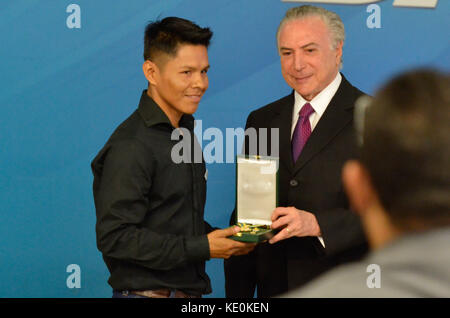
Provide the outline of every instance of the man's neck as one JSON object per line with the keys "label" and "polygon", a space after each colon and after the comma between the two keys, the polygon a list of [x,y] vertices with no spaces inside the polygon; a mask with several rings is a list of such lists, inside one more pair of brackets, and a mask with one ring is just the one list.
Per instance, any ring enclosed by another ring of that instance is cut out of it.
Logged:
{"label": "man's neck", "polygon": [[306,102],[310,102],[317,98],[318,98],[322,95],[326,95],[328,94],[332,96],[333,96],[339,87],[340,84],[342,80],[342,75],[337,71],[335,75],[334,75],[329,83],[319,92],[314,95],[308,96],[303,96],[299,93],[296,90],[296,94],[300,97]]}
{"label": "man's neck", "polygon": [[365,212],[362,219],[367,237],[370,244],[371,248],[375,250],[381,248],[401,235],[401,231],[396,227],[394,225],[388,217],[385,211],[379,206],[373,206],[368,208],[368,211]]}
{"label": "man's neck", "polygon": [[179,126],[179,122],[182,116],[182,114],[175,111],[169,107],[167,105],[165,101],[157,94],[153,92],[152,91],[151,86],[149,86],[147,90],[147,95],[157,104],[166,115],[171,123],[173,127],[178,128]]}

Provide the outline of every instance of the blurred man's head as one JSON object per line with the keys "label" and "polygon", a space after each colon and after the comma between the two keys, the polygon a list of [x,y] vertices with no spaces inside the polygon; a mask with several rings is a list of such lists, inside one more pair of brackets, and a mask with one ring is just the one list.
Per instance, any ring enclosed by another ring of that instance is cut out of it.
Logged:
{"label": "blurred man's head", "polygon": [[178,121],[183,114],[193,114],[197,109],[199,103],[209,84],[207,73],[209,66],[207,50],[212,34],[209,28],[202,28],[190,21],[175,17],[171,17],[151,23],[146,27],[144,42],[144,58],[143,71],[149,83],[148,93],[163,110],[169,118],[174,126],[178,125]]}
{"label": "blurred man's head", "polygon": [[277,36],[278,49],[280,57],[282,74],[286,82],[290,86],[307,100],[311,100],[333,81],[337,74],[341,66],[342,56],[342,50],[345,38],[345,33],[344,26],[338,15],[334,13],[319,7],[309,6],[302,6],[289,9],[278,27]]}
{"label": "blurred man's head", "polygon": [[[367,231],[372,233],[373,239],[372,244],[376,247],[383,244],[377,239],[375,234],[382,236],[389,233],[379,233],[390,227],[391,237],[403,232],[426,230],[442,226],[450,226],[450,76],[432,71],[419,70],[396,77],[380,90],[365,111],[361,162],[350,162],[344,167],[343,178],[351,203],[361,216]],[[379,229],[382,222],[384,227]]]}

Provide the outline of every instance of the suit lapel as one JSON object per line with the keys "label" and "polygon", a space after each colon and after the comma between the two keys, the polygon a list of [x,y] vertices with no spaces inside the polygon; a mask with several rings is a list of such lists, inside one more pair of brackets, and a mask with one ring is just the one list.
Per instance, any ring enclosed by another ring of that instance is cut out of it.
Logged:
{"label": "suit lapel", "polygon": [[271,127],[275,128],[279,128],[279,150],[280,164],[283,164],[289,171],[293,171],[294,164],[292,159],[291,140],[291,131],[292,115],[294,103],[294,91],[283,103],[278,109],[279,111],[277,115],[275,115],[271,123]]}
{"label": "suit lapel", "polygon": [[342,129],[352,121],[353,117],[353,112],[352,112],[354,101],[353,95],[351,91],[352,87],[343,76],[343,79],[339,88],[310,136],[293,168],[294,173],[296,173],[309,161],[327,145]]}

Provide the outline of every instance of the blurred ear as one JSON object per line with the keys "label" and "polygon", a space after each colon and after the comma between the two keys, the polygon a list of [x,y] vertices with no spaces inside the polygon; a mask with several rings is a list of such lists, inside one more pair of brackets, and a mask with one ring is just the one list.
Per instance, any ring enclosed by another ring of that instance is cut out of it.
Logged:
{"label": "blurred ear", "polygon": [[343,168],[342,177],[344,186],[352,208],[362,217],[368,209],[370,207],[378,202],[376,193],[372,185],[370,175],[363,165],[357,161],[352,160],[346,163]]}
{"label": "blurred ear", "polygon": [[149,60],[146,60],[143,64],[143,72],[148,82],[153,85],[156,85],[157,81],[157,74],[159,71],[158,66],[153,62]]}
{"label": "blurred ear", "polygon": [[342,60],[343,48],[343,43],[342,41],[338,43],[335,52],[336,50],[336,61],[337,65],[341,65],[340,64]]}

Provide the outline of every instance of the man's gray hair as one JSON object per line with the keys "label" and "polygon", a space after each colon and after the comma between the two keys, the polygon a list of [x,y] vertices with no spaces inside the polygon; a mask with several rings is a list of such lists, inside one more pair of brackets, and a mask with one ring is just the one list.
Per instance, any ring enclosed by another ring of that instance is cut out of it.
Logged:
{"label": "man's gray hair", "polygon": [[[307,17],[316,16],[321,18],[324,22],[330,32],[332,45],[332,49],[336,49],[338,45],[342,42],[343,45],[345,38],[345,30],[344,25],[339,15],[334,12],[327,10],[323,8],[309,5],[302,5],[304,6],[294,7],[289,9],[280,23],[276,33],[277,44],[278,46],[279,35],[282,28],[286,23],[295,20],[300,20]],[[341,66],[342,68],[342,61]]]}

